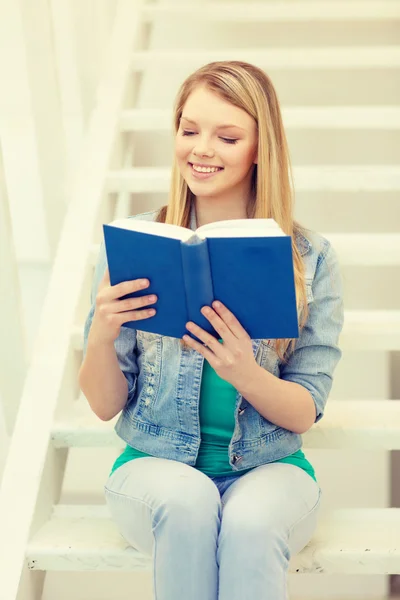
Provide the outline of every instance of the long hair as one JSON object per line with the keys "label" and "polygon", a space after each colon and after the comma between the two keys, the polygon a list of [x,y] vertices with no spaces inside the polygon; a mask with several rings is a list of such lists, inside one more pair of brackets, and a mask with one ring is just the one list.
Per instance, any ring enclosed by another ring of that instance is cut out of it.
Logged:
{"label": "long hair", "polygon": [[[255,120],[258,134],[258,163],[254,166],[247,212],[248,218],[274,218],[285,234],[292,236],[292,246],[297,309],[299,322],[299,330],[303,328],[308,316],[304,264],[295,240],[295,233],[306,231],[293,217],[294,199],[292,167],[277,94],[270,79],[264,71],[249,63],[238,61],[219,61],[210,63],[200,68],[188,77],[180,87],[174,104],[173,124],[175,136],[179,130],[180,120],[184,106],[190,94],[197,86],[202,85],[222,99],[245,111]],[[168,203],[160,209],[156,221],[190,228],[190,211],[194,196],[181,174],[175,157],[174,157]],[[295,347],[296,339],[283,339],[275,340],[275,349],[280,359],[286,362],[289,354]]]}

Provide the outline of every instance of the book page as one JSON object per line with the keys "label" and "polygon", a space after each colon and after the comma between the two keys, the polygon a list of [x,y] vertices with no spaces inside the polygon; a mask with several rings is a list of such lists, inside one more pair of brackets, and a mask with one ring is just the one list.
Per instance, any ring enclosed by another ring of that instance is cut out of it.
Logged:
{"label": "book page", "polygon": [[110,223],[111,226],[119,227],[124,229],[161,236],[164,237],[185,241],[190,238],[193,233],[191,229],[185,228],[180,226],[144,220],[136,219],[119,219]]}
{"label": "book page", "polygon": [[278,236],[282,236],[286,235],[279,226],[274,219],[231,219],[207,224],[198,228],[195,232],[203,239],[210,237],[255,237]]}

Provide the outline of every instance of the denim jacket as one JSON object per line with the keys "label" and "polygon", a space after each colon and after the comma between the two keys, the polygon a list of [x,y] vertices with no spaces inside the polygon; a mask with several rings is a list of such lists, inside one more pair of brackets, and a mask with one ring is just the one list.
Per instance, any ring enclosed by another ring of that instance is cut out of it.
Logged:
{"label": "denim jacket", "polygon": [[[182,347],[179,339],[122,327],[114,344],[120,367],[128,382],[128,399],[115,425],[115,432],[130,446],[152,455],[195,465],[200,443],[199,399],[204,357],[195,350]],[[286,364],[280,360],[274,348],[274,340],[252,339],[254,357],[259,365],[281,379],[301,384],[310,392],[316,407],[316,422],[321,419],[332,384],[332,376],[342,353],[338,345],[344,317],[341,273],[335,252],[327,239],[316,233],[307,231],[307,238],[300,233],[296,234],[296,242],[305,263],[307,299],[309,312],[307,321]],[[235,409],[235,426],[229,447],[229,462],[233,471],[243,470],[286,457],[300,449],[302,445],[301,435],[276,425],[263,416],[237,391]],[[104,244],[102,240],[92,286],[91,307],[84,326],[84,357],[86,352],[88,336],[94,312],[97,290],[107,264]],[[154,220],[158,211],[154,210],[127,218]],[[195,206],[191,207],[191,229],[196,230]]]}

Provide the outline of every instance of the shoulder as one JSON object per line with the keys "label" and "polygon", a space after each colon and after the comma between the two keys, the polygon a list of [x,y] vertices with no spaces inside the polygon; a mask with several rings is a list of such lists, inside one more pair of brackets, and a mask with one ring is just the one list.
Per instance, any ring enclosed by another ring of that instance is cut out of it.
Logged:
{"label": "shoulder", "polygon": [[302,256],[309,254],[314,256],[316,255],[320,256],[325,254],[331,245],[328,239],[315,231],[304,227],[296,228],[295,237],[296,244]]}
{"label": "shoulder", "polygon": [[127,217],[114,220],[108,224],[113,225],[117,223],[122,224],[127,221],[131,219],[139,220],[154,221],[157,217],[160,209],[154,209],[154,210],[141,213],[134,215],[130,215]]}
{"label": "shoulder", "polygon": [[146,220],[151,221],[156,219],[160,210],[161,209],[154,209],[154,210],[141,213],[135,215],[131,215],[126,218],[131,219]]}
{"label": "shoulder", "polygon": [[312,280],[315,278],[317,271],[332,267],[334,265],[338,265],[338,261],[336,252],[331,243],[326,237],[313,230],[302,227],[296,230],[295,237],[297,246],[302,257],[305,267],[307,280]]}

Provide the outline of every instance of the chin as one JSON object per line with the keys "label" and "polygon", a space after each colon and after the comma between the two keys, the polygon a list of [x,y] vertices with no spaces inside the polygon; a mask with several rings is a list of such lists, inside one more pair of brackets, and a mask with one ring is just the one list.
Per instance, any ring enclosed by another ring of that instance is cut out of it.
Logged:
{"label": "chin", "polygon": [[190,190],[194,195],[204,197],[210,196],[214,197],[218,194],[223,193],[224,190],[220,190],[219,188],[215,187],[216,188],[212,187],[207,188],[204,186],[198,185],[198,186],[190,184],[191,185],[187,184]]}

